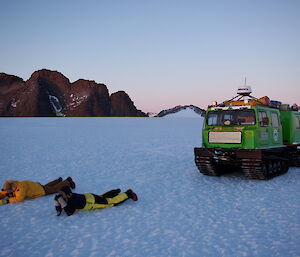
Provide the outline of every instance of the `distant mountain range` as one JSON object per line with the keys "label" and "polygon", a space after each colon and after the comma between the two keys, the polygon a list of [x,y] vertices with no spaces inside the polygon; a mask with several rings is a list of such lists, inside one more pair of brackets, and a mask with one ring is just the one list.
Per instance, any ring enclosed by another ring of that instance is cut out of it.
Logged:
{"label": "distant mountain range", "polygon": [[110,95],[105,84],[99,84],[94,81],[80,79],[73,83],[70,83],[69,79],[59,72],[44,69],[34,72],[31,76],[29,80],[25,81],[17,76],[0,73],[0,116],[5,117],[52,117],[65,116],[69,117],[82,116],[93,116],[122,117],[126,116],[137,117],[147,117],[148,115],[137,109],[127,93],[123,91],[119,91]]}
{"label": "distant mountain range", "polygon": [[192,105],[183,105],[185,106],[178,105],[180,106],[176,106],[176,107],[164,110],[163,110],[153,117],[163,117],[169,115],[175,114],[184,110],[193,110],[195,113],[196,114],[203,116],[205,114],[205,110],[202,109],[196,106]]}
{"label": "distant mountain range", "polygon": [[150,113],[146,114],[136,108],[133,102],[125,91],[119,91],[110,95],[106,85],[97,83],[95,81],[80,79],[72,83],[64,75],[57,71],[43,69],[34,72],[26,82],[22,78],[4,73],[0,73],[0,117],[91,117],[95,116],[100,117],[149,117],[147,116],[162,117],[179,112],[185,109],[190,109],[202,116],[205,111],[194,105],[177,106],[163,111],[157,114]]}

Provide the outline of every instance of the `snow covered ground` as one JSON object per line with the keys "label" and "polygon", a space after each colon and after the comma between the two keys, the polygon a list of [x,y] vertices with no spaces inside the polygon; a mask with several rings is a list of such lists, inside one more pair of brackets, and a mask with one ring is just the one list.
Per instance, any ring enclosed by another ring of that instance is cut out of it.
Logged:
{"label": "snow covered ground", "polygon": [[220,177],[210,177],[200,174],[194,164],[193,148],[201,144],[202,117],[179,119],[151,118],[0,118],[0,179],[1,183],[8,178],[19,180],[28,179],[45,183],[60,176],[72,176],[77,184],[76,192],[102,193],[110,189],[119,187],[123,190],[130,188],[136,191],[139,197],[139,202],[128,201],[116,207],[88,212],[80,212],[70,217],[64,216],[57,217],[54,209],[53,196],[48,196],[15,204],[0,206],[0,256],[10,257],[97,256],[163,257],[173,256],[300,256],[300,168],[291,168],[288,173],[268,181],[254,181],[245,179],[241,174],[233,174]]}

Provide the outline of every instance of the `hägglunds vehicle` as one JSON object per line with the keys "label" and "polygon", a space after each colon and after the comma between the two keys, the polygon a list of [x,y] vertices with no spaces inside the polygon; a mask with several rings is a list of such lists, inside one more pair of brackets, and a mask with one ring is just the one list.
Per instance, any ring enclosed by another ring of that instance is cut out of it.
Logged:
{"label": "h\u00e4gglunds vehicle", "polygon": [[296,105],[291,106],[275,101],[270,101],[268,97],[263,97],[259,99],[251,96],[251,88],[248,86],[243,86],[238,89],[237,96],[218,105],[215,101],[206,111],[202,134],[202,147],[194,149],[196,165],[201,173],[205,175],[216,176],[235,171],[241,170],[247,178],[254,179],[269,179],[273,177],[287,172],[290,166],[300,166],[300,113]]}

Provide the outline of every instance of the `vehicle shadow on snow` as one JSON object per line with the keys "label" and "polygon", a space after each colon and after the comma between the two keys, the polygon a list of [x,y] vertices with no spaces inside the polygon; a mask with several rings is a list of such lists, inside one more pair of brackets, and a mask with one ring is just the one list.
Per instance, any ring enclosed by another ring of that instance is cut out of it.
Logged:
{"label": "vehicle shadow on snow", "polygon": [[237,179],[245,181],[267,181],[279,179],[288,174],[288,172],[280,175],[278,176],[271,177],[267,179],[251,179],[246,177],[242,171],[236,171],[232,172],[224,173],[218,177],[222,177],[230,179]]}
{"label": "vehicle shadow on snow", "polygon": [[244,174],[240,171],[234,171],[236,172],[226,173],[221,175],[220,177],[230,178],[235,179],[248,180],[250,179],[246,178]]}

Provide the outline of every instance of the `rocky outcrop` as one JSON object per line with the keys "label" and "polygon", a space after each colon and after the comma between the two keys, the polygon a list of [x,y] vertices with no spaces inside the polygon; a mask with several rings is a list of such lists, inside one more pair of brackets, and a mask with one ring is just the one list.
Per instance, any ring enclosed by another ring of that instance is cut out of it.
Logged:
{"label": "rocky outcrop", "polygon": [[123,91],[119,91],[117,92],[112,94],[110,98],[111,98],[111,116],[118,117],[124,116],[133,117],[146,117],[147,115],[141,111],[136,109],[133,102],[127,94],[127,93]]}
{"label": "rocky outcrop", "polygon": [[37,116],[41,117],[44,116],[48,117],[55,116],[66,116],[70,117],[81,116],[135,116],[133,117],[147,116],[142,112],[137,110],[130,98],[123,90],[110,96],[106,85],[97,83],[94,81],[80,79],[73,83],[61,73],[44,69],[34,72],[27,82],[16,76],[0,73],[0,116],[11,116],[9,117],[23,116],[32,117]]}
{"label": "rocky outcrop", "polygon": [[21,94],[24,90],[25,92],[25,82],[20,78],[15,76],[9,75],[2,73],[0,73],[0,116],[7,116],[7,114],[11,114],[11,116],[15,116],[16,111],[15,110],[17,102],[16,95]]}

